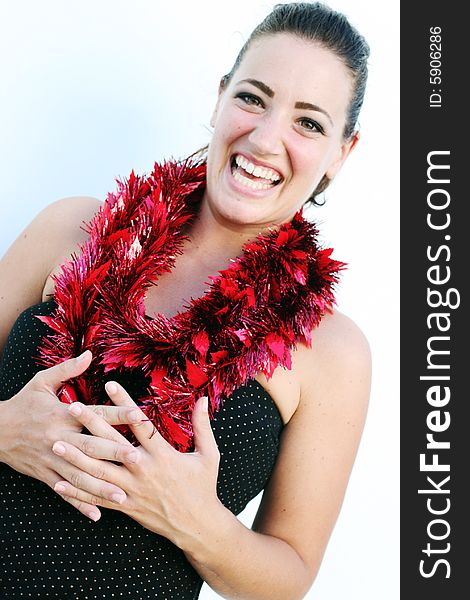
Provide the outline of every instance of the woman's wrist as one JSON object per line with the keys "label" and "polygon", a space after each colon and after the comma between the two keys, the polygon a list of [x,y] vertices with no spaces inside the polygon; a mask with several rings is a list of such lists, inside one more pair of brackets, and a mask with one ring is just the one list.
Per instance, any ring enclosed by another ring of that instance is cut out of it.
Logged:
{"label": "woman's wrist", "polygon": [[194,527],[188,531],[181,531],[177,533],[172,541],[181,549],[184,551],[188,558],[192,561],[204,563],[210,561],[210,557],[221,551],[225,544],[227,538],[230,538],[233,531],[240,523],[234,514],[222,504],[222,503],[217,497],[212,506],[205,506],[202,514],[198,519]]}
{"label": "woman's wrist", "polygon": [[12,434],[13,423],[11,421],[10,413],[9,408],[12,400],[6,400],[4,401],[0,401],[0,462],[6,462],[6,453],[7,449],[10,445],[9,440]]}

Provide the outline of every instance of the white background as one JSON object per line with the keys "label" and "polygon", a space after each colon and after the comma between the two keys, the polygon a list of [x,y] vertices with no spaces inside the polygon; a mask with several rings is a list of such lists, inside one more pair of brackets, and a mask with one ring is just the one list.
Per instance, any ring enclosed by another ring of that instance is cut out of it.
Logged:
{"label": "white background", "polygon": [[[156,0],[110,1],[0,0],[0,255],[41,208],[59,197],[78,195],[103,197],[114,188],[114,177],[150,171],[155,160],[186,155],[209,141],[209,120],[220,76],[228,72],[238,51],[252,29],[274,6],[261,0],[160,2]],[[361,121],[362,140],[327,193],[327,206],[313,211],[328,245],[335,245],[335,257],[350,263],[338,292],[338,307],[356,321],[370,340],[374,362],[373,387],[367,424],[342,511],[325,556],[321,571],[307,598],[311,600],[396,600],[399,596],[398,422],[399,216],[399,103],[398,70],[399,56],[399,0],[385,4],[367,0],[332,0],[331,6],[345,13],[371,43],[370,83]],[[253,501],[241,517],[250,525],[258,501]],[[201,600],[219,597],[204,586]]]}

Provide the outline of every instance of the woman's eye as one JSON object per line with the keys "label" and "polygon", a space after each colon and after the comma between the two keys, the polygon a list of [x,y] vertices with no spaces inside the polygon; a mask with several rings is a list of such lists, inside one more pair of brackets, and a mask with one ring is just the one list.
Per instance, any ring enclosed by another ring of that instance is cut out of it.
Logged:
{"label": "woman's eye", "polygon": [[324,131],[320,124],[317,122],[311,119],[307,118],[303,118],[299,120],[299,122],[303,128],[309,131],[323,133]]}
{"label": "woman's eye", "polygon": [[252,106],[262,106],[262,102],[261,99],[256,96],[252,94],[246,93],[238,93],[236,97],[241,99],[245,104]]}

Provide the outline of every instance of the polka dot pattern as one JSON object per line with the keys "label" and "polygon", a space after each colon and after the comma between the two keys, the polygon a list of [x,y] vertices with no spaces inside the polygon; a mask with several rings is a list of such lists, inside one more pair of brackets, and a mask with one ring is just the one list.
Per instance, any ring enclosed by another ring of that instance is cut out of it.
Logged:
{"label": "polka dot pattern", "polygon": [[[102,509],[103,517],[96,523],[89,521],[56,494],[45,484],[17,472],[0,462],[0,598],[46,598],[68,600],[146,599],[171,600],[195,600],[199,596],[202,580],[186,559],[183,552],[168,540],[147,530],[121,513]],[[274,402],[260,384],[253,380],[236,390],[215,416],[212,425],[221,455],[218,488],[219,498],[234,514],[238,514],[266,485],[278,454],[282,420]],[[7,341],[0,370],[0,400],[8,399],[22,388],[38,369],[32,357],[37,355],[38,343],[48,327],[33,316],[51,314],[55,306],[53,300],[28,308],[17,320]]]}

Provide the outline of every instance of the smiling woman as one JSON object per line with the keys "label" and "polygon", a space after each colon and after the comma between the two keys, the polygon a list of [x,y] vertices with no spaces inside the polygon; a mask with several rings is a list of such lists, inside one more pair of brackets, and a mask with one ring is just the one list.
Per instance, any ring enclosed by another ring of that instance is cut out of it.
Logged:
{"label": "smiling woman", "polygon": [[[0,590],[5,597],[96,598],[160,598],[181,600],[197,598],[204,580],[223,597],[278,600],[303,598],[313,583],[343,499],[364,423],[370,386],[370,356],[367,342],[356,324],[333,308],[335,286],[343,265],[318,245],[316,226],[304,218],[301,208],[333,179],[358,141],[355,125],[364,94],[368,45],[343,16],[316,2],[278,5],[246,42],[230,73],[222,78],[211,122],[214,132],[206,153],[156,166],[150,176],[129,175],[103,203],[93,198],[64,199],[48,206],[15,242],[0,263],[0,341],[3,354],[0,375],[0,499],[6,508],[0,520],[2,564]],[[236,516],[263,489],[263,497],[252,528],[245,527]]]}
{"label": "smiling woman", "polygon": [[[288,221],[310,197],[324,176],[331,181],[358,140],[354,133],[345,139],[344,133],[351,96],[353,78],[344,62],[336,55],[317,42],[311,42],[292,33],[279,33],[254,39],[244,54],[243,59],[233,75],[222,79],[218,101],[211,122],[215,129],[208,153],[208,188],[206,209],[237,223],[264,227]],[[255,171],[256,167],[270,169],[277,177],[276,183],[268,181]],[[238,156],[248,162],[247,170],[242,165],[233,166]],[[258,185],[252,184],[254,174]]]}

